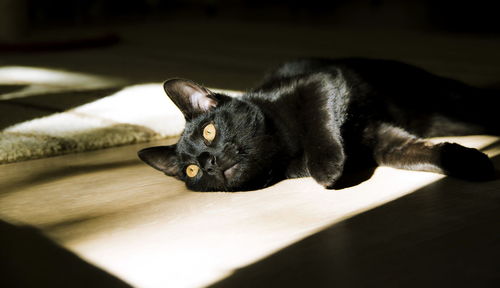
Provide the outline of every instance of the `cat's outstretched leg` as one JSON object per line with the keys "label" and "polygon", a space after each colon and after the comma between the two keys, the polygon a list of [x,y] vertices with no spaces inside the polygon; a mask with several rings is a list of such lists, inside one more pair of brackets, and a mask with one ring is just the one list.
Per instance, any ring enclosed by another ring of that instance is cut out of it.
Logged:
{"label": "cat's outstretched leg", "polygon": [[335,78],[331,75],[323,73],[317,73],[301,79],[297,84],[297,94],[302,105],[298,112],[303,123],[303,130],[301,140],[303,144],[307,170],[312,177],[320,184],[329,189],[333,189],[334,184],[341,176],[343,172],[345,160],[345,155],[341,138],[339,119],[341,113],[337,112],[345,102],[341,101],[346,97],[345,86],[341,78]]}
{"label": "cat's outstretched leg", "polygon": [[410,134],[403,129],[386,124],[382,124],[375,129],[374,134],[374,158],[378,164],[402,169],[435,172],[448,175],[468,180],[476,180],[476,181],[493,179],[495,174],[493,164],[485,154],[475,149],[465,147],[455,143],[448,142],[435,144]]}

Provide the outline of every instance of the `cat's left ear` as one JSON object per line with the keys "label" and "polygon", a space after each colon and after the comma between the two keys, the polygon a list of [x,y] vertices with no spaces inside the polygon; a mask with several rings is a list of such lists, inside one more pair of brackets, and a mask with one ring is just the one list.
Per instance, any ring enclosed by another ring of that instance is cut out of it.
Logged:
{"label": "cat's left ear", "polygon": [[138,157],[147,164],[156,169],[163,172],[169,176],[179,177],[180,167],[179,169],[178,158],[175,152],[176,144],[168,146],[159,146],[151,147],[143,149],[138,152]]}
{"label": "cat's left ear", "polygon": [[210,110],[218,106],[222,102],[230,98],[227,96],[213,93],[208,89],[192,81],[184,79],[171,79],[164,82],[163,86],[166,93],[169,97],[185,116],[186,120],[190,120],[197,116]]}

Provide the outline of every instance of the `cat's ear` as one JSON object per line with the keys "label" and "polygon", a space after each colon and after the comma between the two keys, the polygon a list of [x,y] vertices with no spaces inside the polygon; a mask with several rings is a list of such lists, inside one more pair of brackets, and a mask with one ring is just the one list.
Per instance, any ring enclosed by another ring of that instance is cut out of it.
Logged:
{"label": "cat's ear", "polygon": [[175,152],[175,145],[168,146],[159,146],[151,147],[143,149],[138,152],[138,157],[147,164],[158,170],[163,172],[167,175],[172,176],[178,176],[180,170],[177,156]]}
{"label": "cat's ear", "polygon": [[208,89],[192,81],[184,79],[170,79],[163,83],[164,90],[169,97],[185,116],[186,120],[190,120],[195,117],[212,109],[219,105],[221,101],[225,100],[228,96],[213,93]]}

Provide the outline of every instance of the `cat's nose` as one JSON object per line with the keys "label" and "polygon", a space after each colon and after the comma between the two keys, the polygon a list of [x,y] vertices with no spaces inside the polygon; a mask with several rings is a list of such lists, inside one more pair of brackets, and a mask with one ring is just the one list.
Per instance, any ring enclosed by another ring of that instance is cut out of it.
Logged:
{"label": "cat's nose", "polygon": [[206,172],[211,173],[215,171],[216,171],[217,165],[217,160],[215,156],[207,152],[203,152],[198,158],[199,163],[203,166],[202,167]]}

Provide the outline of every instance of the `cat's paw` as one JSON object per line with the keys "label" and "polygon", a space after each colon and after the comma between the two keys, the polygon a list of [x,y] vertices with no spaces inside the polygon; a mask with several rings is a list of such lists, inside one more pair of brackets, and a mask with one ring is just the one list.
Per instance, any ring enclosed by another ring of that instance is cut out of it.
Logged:
{"label": "cat's paw", "polygon": [[490,180],[495,178],[495,170],[491,161],[487,155],[475,149],[465,147],[455,143],[442,143],[440,149],[440,167],[444,170],[445,174],[459,178],[475,181],[481,181]]}
{"label": "cat's paw", "polygon": [[342,163],[339,163],[339,161],[331,161],[333,160],[328,161],[326,157],[322,159],[314,159],[316,160],[309,159],[308,164],[309,173],[313,178],[317,182],[321,185],[328,189],[334,189],[336,182],[340,177],[342,175],[343,167]]}

